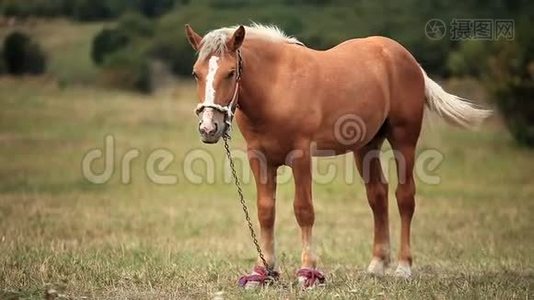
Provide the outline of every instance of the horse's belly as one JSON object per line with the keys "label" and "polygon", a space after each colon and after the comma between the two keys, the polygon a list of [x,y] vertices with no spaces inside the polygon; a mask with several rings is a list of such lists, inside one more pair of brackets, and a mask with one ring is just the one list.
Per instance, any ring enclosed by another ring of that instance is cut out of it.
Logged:
{"label": "horse's belly", "polygon": [[344,154],[347,152],[356,150],[368,143],[371,138],[366,138],[362,139],[349,137],[344,137],[330,136],[332,137],[327,137],[315,139],[312,143],[311,150],[311,155],[321,157],[332,156]]}
{"label": "horse's belly", "polygon": [[331,105],[323,109],[323,116],[321,124],[314,134],[312,140],[316,149],[315,155],[322,156],[337,155],[356,150],[366,144],[374,138],[384,123],[387,117],[389,108],[385,97],[378,92],[371,98],[363,99],[355,97],[346,100],[340,99],[330,101]]}

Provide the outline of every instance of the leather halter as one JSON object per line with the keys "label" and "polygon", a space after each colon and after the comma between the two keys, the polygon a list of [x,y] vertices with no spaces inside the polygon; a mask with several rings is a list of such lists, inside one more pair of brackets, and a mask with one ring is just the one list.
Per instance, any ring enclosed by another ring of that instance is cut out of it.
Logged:
{"label": "leather halter", "polygon": [[236,81],[233,94],[230,102],[225,106],[218,104],[206,104],[203,102],[198,104],[195,110],[195,114],[198,116],[205,108],[212,108],[224,114],[225,116],[225,124],[227,125],[223,134],[224,135],[230,136],[229,134],[231,127],[233,118],[236,110],[238,106],[238,101],[239,83],[241,78],[242,70],[243,66],[241,52],[239,48],[236,53],[237,53],[237,65],[235,77]]}

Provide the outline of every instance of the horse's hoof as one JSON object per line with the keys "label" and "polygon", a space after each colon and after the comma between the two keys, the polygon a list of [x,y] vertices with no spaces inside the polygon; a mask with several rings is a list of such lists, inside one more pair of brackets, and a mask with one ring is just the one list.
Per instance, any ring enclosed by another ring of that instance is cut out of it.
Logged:
{"label": "horse's hoof", "polygon": [[262,266],[255,266],[251,274],[240,277],[238,282],[239,286],[248,289],[254,289],[268,285],[272,284],[274,281],[278,280],[279,274],[277,271],[273,271],[270,275],[266,268]]}
{"label": "horse's hoof", "polygon": [[395,276],[401,278],[407,279],[411,277],[412,275],[410,264],[407,262],[400,261],[394,273]]}
{"label": "horse's hoof", "polygon": [[248,290],[252,290],[256,289],[261,288],[263,284],[261,282],[257,281],[247,281],[249,282],[245,283],[243,287]]}
{"label": "horse's hoof", "polygon": [[383,276],[385,273],[386,264],[385,264],[384,260],[377,257],[373,257],[367,269],[367,272],[373,275],[378,276]]}
{"label": "horse's hoof", "polygon": [[317,286],[321,286],[325,285],[326,282],[325,277],[323,273],[316,269],[308,268],[302,268],[297,271],[297,277],[299,286],[303,289],[311,289]]}

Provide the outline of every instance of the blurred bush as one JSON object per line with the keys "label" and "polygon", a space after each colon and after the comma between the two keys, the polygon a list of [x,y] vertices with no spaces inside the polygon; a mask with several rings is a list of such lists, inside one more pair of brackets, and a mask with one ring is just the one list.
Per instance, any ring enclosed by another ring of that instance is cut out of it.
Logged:
{"label": "blurred bush", "polygon": [[3,60],[4,55],[3,57],[3,51],[0,51],[0,75],[2,75],[6,73],[7,73],[7,71],[4,59]]}
{"label": "blurred bush", "polygon": [[8,35],[4,41],[2,54],[6,72],[13,75],[34,74],[40,74],[45,72],[46,66],[46,57],[40,46],[27,35],[20,32],[13,32]]}
{"label": "blurred bush", "polygon": [[152,37],[154,33],[154,26],[153,22],[138,13],[130,12],[122,16],[115,28],[104,28],[93,38],[91,52],[91,59],[98,65],[103,65],[105,62],[105,58],[126,47],[138,40],[141,40]]}
{"label": "blurred bush", "polygon": [[91,53],[91,57],[95,64],[100,65],[104,64],[104,58],[108,55],[113,53],[123,48],[128,44],[129,40],[128,36],[123,32],[117,29],[105,28],[97,34],[94,38],[92,44]]}
{"label": "blurred bush", "polygon": [[104,81],[108,84],[124,88],[133,89],[147,93],[152,91],[153,87],[150,68],[152,58],[150,49],[153,47],[151,42],[155,30],[153,22],[142,15],[134,12],[129,12],[121,17],[114,28],[103,28],[94,38],[92,44],[91,55],[94,63],[102,67]]}
{"label": "blurred bush", "polygon": [[169,34],[159,36],[154,40],[150,48],[149,57],[159,60],[165,63],[173,74],[181,76],[191,76],[192,67],[196,59],[193,51],[188,43],[182,41],[186,38],[179,35]]}
{"label": "blurred bush", "polygon": [[497,104],[497,107],[503,116],[510,131],[518,143],[530,147],[534,147],[534,33],[532,30],[532,21],[516,22],[516,39],[512,42],[503,42],[499,43],[495,46],[494,53],[490,56],[488,65],[489,75],[485,80],[488,88]]}
{"label": "blurred bush", "polygon": [[449,53],[447,61],[447,68],[452,76],[468,76],[476,78],[483,82],[509,130],[518,143],[530,147],[534,147],[534,30],[534,20],[525,12],[534,10],[534,3],[525,1],[522,3],[508,3],[499,9],[499,19],[514,19],[514,38],[510,40],[485,41],[475,40],[466,40],[461,42]]}
{"label": "blurred bush", "polygon": [[104,79],[107,84],[117,87],[128,89],[134,89],[144,93],[148,93],[152,91],[153,87],[151,80],[150,67],[150,63],[144,56],[144,51],[129,47],[113,53],[106,59],[105,67],[103,70]]}
{"label": "blurred bush", "polygon": [[111,6],[109,5],[109,1],[80,0],[76,0],[72,14],[72,16],[77,19],[84,21],[91,21],[107,19],[117,16],[113,10]]}
{"label": "blurred bush", "polygon": [[135,12],[128,12],[120,17],[117,27],[118,30],[133,38],[138,37],[152,37],[155,31],[155,27],[154,22],[143,15],[139,13]]}
{"label": "blurred bush", "polygon": [[485,61],[491,52],[491,46],[488,41],[472,40],[468,40],[461,43],[458,49],[451,51],[447,60],[447,66],[453,76],[466,76],[479,77],[483,76],[487,69]]}
{"label": "blurred bush", "polygon": [[176,0],[137,0],[134,6],[138,10],[144,15],[151,18],[158,17],[172,9],[175,4]]}
{"label": "blurred bush", "polygon": [[74,3],[76,1],[66,0],[27,0],[23,1],[15,0],[1,0],[0,5],[4,16],[28,17],[32,16],[53,17],[63,15],[69,15],[73,13]]}

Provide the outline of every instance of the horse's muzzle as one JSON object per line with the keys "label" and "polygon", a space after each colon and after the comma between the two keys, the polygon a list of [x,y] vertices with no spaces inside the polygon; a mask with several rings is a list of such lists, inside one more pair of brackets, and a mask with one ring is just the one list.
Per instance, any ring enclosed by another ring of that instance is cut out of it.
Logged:
{"label": "horse's muzzle", "polygon": [[211,108],[205,108],[199,115],[200,122],[199,123],[199,131],[201,138],[202,142],[212,144],[217,143],[224,133],[226,129],[226,125],[224,121],[225,116],[220,112]]}

